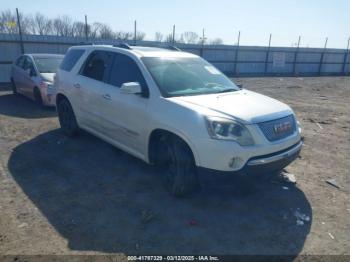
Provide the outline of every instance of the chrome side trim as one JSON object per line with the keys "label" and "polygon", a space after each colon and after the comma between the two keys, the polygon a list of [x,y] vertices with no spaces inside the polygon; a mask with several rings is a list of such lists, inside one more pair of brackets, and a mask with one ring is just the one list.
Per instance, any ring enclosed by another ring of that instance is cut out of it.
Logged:
{"label": "chrome side trim", "polygon": [[289,150],[280,154],[279,154],[269,157],[257,159],[252,160],[248,161],[247,165],[250,166],[262,165],[274,162],[291,156],[292,155],[296,153],[301,149],[303,143],[301,140],[298,144]]}

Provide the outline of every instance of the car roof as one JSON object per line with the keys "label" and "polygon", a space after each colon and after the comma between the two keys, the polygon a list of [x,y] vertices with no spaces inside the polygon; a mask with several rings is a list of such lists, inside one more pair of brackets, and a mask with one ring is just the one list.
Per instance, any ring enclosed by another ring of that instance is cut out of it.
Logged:
{"label": "car roof", "polygon": [[34,53],[28,54],[29,53],[23,55],[25,55],[32,56],[30,57],[37,58],[62,58],[65,56],[61,54],[56,54],[40,53]]}
{"label": "car roof", "polygon": [[78,49],[99,50],[114,51],[118,51],[121,53],[129,53],[133,54],[138,57],[192,57],[198,57],[198,56],[191,53],[189,53],[181,51],[163,48],[156,47],[134,46],[129,46],[125,45],[124,47],[121,47],[109,45],[84,45],[80,46],[75,46],[70,48],[74,49]]}

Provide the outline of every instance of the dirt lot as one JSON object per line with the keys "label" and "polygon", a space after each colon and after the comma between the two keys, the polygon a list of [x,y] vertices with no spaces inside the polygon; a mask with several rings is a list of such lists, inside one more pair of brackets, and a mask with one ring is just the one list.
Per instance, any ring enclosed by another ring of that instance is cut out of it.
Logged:
{"label": "dirt lot", "polygon": [[[305,144],[300,158],[286,169],[296,175],[297,182],[296,186],[274,179],[267,179],[251,185],[251,190],[241,190],[240,185],[228,178],[215,177],[211,182],[204,182],[202,191],[186,199],[175,199],[166,192],[159,177],[152,168],[131,156],[86,133],[75,139],[66,138],[60,131],[55,111],[40,108],[25,98],[13,95],[8,91],[0,91],[0,254],[92,254],[107,253],[130,254],[279,254],[350,254],[350,78],[334,77],[316,78],[246,78],[236,79],[246,87],[281,100],[292,106],[302,125]],[[324,182],[328,178],[336,179],[340,190]],[[296,211],[309,217],[309,221],[305,218],[297,223]]]}

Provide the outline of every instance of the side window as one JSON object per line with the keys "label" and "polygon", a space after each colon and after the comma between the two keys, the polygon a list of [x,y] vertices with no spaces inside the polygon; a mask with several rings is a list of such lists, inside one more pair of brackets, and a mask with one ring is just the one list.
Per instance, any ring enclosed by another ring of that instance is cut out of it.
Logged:
{"label": "side window", "polygon": [[111,52],[99,51],[93,51],[89,56],[83,66],[81,71],[81,75],[100,81],[103,81],[108,70],[108,68],[112,59],[113,54]]}
{"label": "side window", "polygon": [[23,68],[25,70],[31,69],[30,70],[30,74],[31,76],[35,76],[36,74],[32,60],[28,57],[25,57]]}
{"label": "side window", "polygon": [[71,71],[71,69],[72,69],[83,54],[85,50],[79,49],[70,49],[66,54],[59,68],[65,71]]}
{"label": "side window", "polygon": [[20,56],[17,60],[16,62],[16,66],[21,67],[19,68],[23,68],[24,64],[25,57],[24,56]]}
{"label": "side window", "polygon": [[146,83],[146,82],[139,68],[139,67],[133,59],[125,55],[121,54],[115,53],[115,57],[111,71],[109,80],[109,84],[113,85],[119,88],[120,88],[123,83],[132,82],[139,82],[143,90],[143,92],[148,93],[148,89]]}

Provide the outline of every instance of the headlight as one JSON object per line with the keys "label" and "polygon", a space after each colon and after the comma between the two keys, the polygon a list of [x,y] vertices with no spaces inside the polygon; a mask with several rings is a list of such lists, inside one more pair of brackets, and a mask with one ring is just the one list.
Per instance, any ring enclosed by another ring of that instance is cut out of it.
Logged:
{"label": "headlight", "polygon": [[223,118],[215,117],[206,117],[207,127],[209,135],[214,139],[225,140],[229,140],[238,142],[242,146],[246,146],[253,145],[254,141],[248,129],[243,125],[233,120]]}

